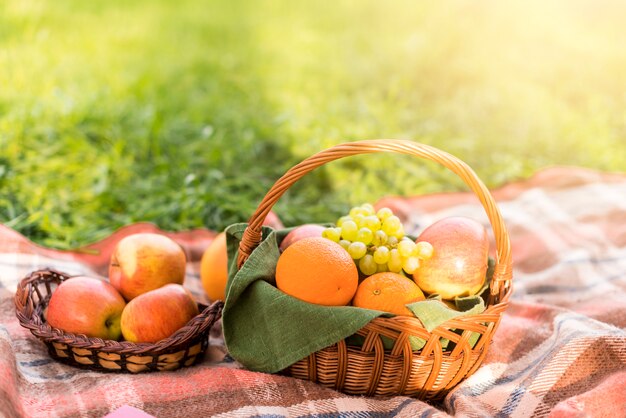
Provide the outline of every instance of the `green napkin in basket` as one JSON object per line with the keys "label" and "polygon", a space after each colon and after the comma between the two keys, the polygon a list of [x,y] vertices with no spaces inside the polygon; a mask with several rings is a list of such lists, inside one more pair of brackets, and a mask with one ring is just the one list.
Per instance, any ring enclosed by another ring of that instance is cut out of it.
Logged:
{"label": "green napkin in basket", "polygon": [[[263,240],[238,272],[236,266],[237,250],[247,224],[241,223],[232,225],[226,229],[229,266],[229,274],[223,318],[223,328],[226,345],[232,357],[251,370],[273,373],[281,370],[316,351],[322,349],[350,336],[378,316],[393,316],[384,312],[347,306],[337,307],[327,307],[304,302],[283,293],[275,287],[275,267],[280,254],[278,245],[290,229],[276,231],[263,226]],[[429,330],[451,318],[462,315],[479,313],[480,308],[473,307],[467,313],[452,310],[436,301],[430,309],[422,310],[417,302],[409,306],[418,316]],[[474,296],[478,301],[472,306],[484,305],[480,296]]]}

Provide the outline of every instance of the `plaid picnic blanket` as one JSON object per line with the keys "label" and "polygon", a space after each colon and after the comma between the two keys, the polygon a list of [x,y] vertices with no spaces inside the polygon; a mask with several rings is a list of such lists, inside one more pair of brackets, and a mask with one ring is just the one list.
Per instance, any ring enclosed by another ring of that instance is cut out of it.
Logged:
{"label": "plaid picnic blanket", "polygon": [[[244,370],[226,354],[219,327],[213,329],[210,348],[201,364],[176,371],[137,375],[100,373],[72,368],[49,359],[44,345],[18,324],[12,301],[18,281],[34,269],[50,267],[73,274],[105,275],[112,248],[122,236],[140,231],[158,231],[153,225],[139,224],[124,228],[103,241],[76,251],[56,251],[35,245],[16,232],[0,225],[0,417],[101,417],[127,404],[158,417],[233,416],[425,416],[580,417],[595,416],[626,417],[626,177],[573,168],[554,168],[540,172],[527,181],[507,185],[493,192],[505,219],[512,240],[514,259],[514,295],[481,368],[456,388],[440,404],[432,405],[408,397],[374,398],[350,396],[305,381]],[[469,216],[488,223],[475,197],[468,193],[449,193],[406,198],[386,198],[380,201],[402,215],[410,233],[448,215]],[[184,247],[190,260],[186,284],[200,300],[205,301],[198,278],[199,258],[215,234],[205,229],[170,235]]]}

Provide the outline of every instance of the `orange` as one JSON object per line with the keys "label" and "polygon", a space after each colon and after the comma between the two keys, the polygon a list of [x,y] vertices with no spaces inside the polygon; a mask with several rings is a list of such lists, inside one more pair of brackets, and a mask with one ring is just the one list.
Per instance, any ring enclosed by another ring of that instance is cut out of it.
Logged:
{"label": "orange", "polygon": [[211,300],[225,300],[225,291],[228,275],[227,264],[226,235],[222,232],[216,236],[202,256],[200,269],[201,281],[206,293]]}
{"label": "orange", "polygon": [[319,237],[311,237],[298,240],[290,245],[279,257],[276,268],[276,286],[285,293],[306,302],[329,306],[347,305],[353,297],[358,285],[358,273],[356,265],[346,250],[338,244],[325,238]]}
{"label": "orange", "polygon": [[410,279],[396,273],[390,272],[381,272],[368,277],[360,284],[354,297],[353,305],[358,307],[389,312],[397,315],[414,316],[412,312],[404,305],[426,299],[420,288]]}

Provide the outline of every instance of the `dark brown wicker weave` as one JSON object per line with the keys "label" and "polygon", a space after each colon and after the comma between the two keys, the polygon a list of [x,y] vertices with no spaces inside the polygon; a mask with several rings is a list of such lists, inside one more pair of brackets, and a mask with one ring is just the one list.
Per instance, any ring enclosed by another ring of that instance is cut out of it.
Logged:
{"label": "dark brown wicker weave", "polygon": [[[407,395],[425,399],[439,399],[462,380],[470,375],[480,366],[512,292],[512,264],[509,237],[499,211],[489,191],[468,165],[450,154],[429,146],[406,140],[369,140],[342,144],[316,154],[293,167],[273,185],[251,218],[240,245],[238,263],[239,269],[261,241],[261,228],[263,220],[280,197],[299,179],[312,170],[328,162],[351,155],[386,152],[412,155],[442,164],[460,177],[478,197],[489,218],[496,241],[496,263],[486,310],[479,315],[459,317],[446,322],[429,333],[417,318],[399,316],[390,318],[376,318],[357,333],[366,338],[362,347],[350,346],[343,341],[314,353],[290,366],[284,372],[298,378],[307,379],[349,394],[384,395]],[[427,341],[420,351],[412,351],[409,337],[418,337]],[[381,335],[394,341],[393,349],[385,350]],[[469,342],[473,332],[481,335],[473,348]],[[442,338],[450,341],[445,351],[442,347]]]}
{"label": "dark brown wicker weave", "polygon": [[132,373],[167,370],[174,370],[180,367],[193,365],[201,359],[208,346],[208,335],[212,326],[221,316],[222,302],[218,301],[209,306],[199,305],[201,312],[173,335],[156,343],[134,343],[123,341],[106,340],[68,333],[52,327],[46,323],[43,313],[53,292],[62,281],[71,277],[55,270],[42,270],[31,273],[19,283],[15,297],[16,315],[21,325],[29,330],[47,345],[50,355],[55,359],[74,366],[101,371],[124,372]]}

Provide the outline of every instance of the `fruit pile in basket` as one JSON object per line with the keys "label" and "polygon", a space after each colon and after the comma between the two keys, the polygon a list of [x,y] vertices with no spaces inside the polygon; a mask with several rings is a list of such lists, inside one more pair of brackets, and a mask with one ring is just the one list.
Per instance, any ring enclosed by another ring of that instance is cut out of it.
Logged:
{"label": "fruit pile in basket", "polygon": [[[328,306],[349,305],[388,312],[398,315],[414,315],[405,305],[436,296],[449,308],[456,309],[455,299],[474,295],[482,289],[486,280],[489,261],[489,243],[487,231],[478,221],[463,217],[444,218],[428,227],[415,239],[406,235],[401,220],[387,207],[376,209],[368,203],[351,208],[348,214],[339,218],[333,226],[327,227],[315,224],[305,224],[291,230],[280,243],[280,255],[276,268],[276,287],[289,295],[306,302]],[[202,260],[201,279],[210,299],[223,299],[227,276],[226,239],[222,232],[206,251]]]}
{"label": "fruit pile in basket", "polygon": [[[369,203],[350,209],[348,215],[340,217],[334,226],[325,228],[313,225],[304,225],[293,230],[282,242],[281,248],[282,252],[276,267],[276,286],[285,293],[306,302],[330,306],[349,305],[388,312],[398,315],[414,315],[405,305],[424,300],[427,295],[438,295],[444,302],[476,294],[484,285],[488,268],[489,244],[487,232],[481,224],[469,218],[459,217],[445,218],[429,226],[415,240],[406,235],[400,219],[388,208],[382,208],[377,211]],[[453,303],[447,303],[447,307],[454,307]]]}
{"label": "fruit pile in basket", "polygon": [[199,313],[198,306],[189,291],[183,287],[186,265],[186,256],[181,247],[168,237],[159,234],[144,233],[126,236],[117,245],[110,261],[108,282],[93,277],[79,276],[63,281],[52,294],[44,316],[50,326],[70,333],[116,341],[122,339],[135,343],[154,343],[172,335]]}

